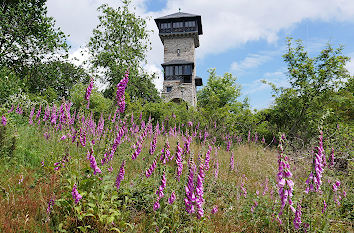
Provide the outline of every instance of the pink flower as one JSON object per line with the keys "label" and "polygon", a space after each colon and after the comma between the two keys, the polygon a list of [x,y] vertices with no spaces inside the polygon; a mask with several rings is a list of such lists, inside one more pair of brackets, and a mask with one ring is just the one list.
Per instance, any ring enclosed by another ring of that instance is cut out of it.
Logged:
{"label": "pink flower", "polygon": [[115,185],[116,185],[117,191],[119,190],[121,182],[124,179],[125,171],[124,167],[126,162],[125,159],[122,163],[122,165],[121,165],[119,173],[117,177]]}
{"label": "pink flower", "polygon": [[214,214],[218,212],[218,206],[215,205],[212,209],[211,212],[211,214]]}
{"label": "pink flower", "polygon": [[5,126],[6,126],[7,122],[7,120],[4,114],[2,117],[2,125]]}
{"label": "pink flower", "polygon": [[168,202],[170,205],[173,204],[174,200],[175,202],[176,196],[176,195],[174,191],[171,193],[171,195],[168,200]]}
{"label": "pink flower", "polygon": [[79,204],[78,203],[82,198],[82,196],[78,193],[76,184],[74,184],[72,191],[72,196],[75,202],[75,204]]}

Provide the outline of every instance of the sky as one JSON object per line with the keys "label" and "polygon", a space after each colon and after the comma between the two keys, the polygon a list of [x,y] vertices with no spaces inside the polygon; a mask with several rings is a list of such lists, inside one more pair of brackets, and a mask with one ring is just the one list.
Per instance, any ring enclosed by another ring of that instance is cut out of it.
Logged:
{"label": "sky", "polygon": [[[242,86],[240,101],[247,97],[252,109],[260,110],[271,106],[274,99],[272,89],[260,80],[266,80],[274,83],[279,87],[289,87],[287,72],[287,67],[281,56],[286,52],[287,37],[301,39],[310,56],[316,56],[329,43],[335,46],[344,45],[344,55],[353,58],[347,65],[347,69],[354,75],[354,1],[348,0],[208,0],[132,0],[132,7],[136,14],[147,19],[147,28],[150,32],[150,40],[153,48],[147,53],[147,63],[143,65],[148,72],[157,73],[159,78],[153,81],[157,88],[161,91],[163,80],[161,63],[163,63],[163,46],[159,38],[157,27],[153,19],[180,11],[187,13],[201,15],[203,30],[203,35],[200,35],[200,47],[196,49],[196,67],[197,75],[203,78],[203,84],[207,84],[209,68],[215,68],[218,76],[228,72],[237,77],[237,83]],[[69,34],[68,41],[71,46],[70,57],[78,59],[77,64],[86,58],[86,53],[82,57],[80,52],[88,42],[93,30],[98,24],[98,7],[104,3],[116,8],[122,4],[120,0],[47,0],[48,15],[54,17],[56,24],[65,34]]]}

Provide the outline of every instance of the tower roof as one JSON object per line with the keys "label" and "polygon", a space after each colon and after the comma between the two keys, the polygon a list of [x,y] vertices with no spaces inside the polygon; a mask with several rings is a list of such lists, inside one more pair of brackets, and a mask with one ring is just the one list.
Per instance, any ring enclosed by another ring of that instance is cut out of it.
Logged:
{"label": "tower roof", "polygon": [[202,16],[183,12],[178,12],[176,13],[175,13],[164,16],[157,18],[154,19],[159,29],[160,29],[159,25],[160,23],[177,22],[182,21],[196,20],[197,26],[198,35],[204,34],[203,33],[202,28],[201,17]]}
{"label": "tower roof", "polygon": [[200,15],[198,15],[187,13],[182,12],[178,12],[176,13],[160,17],[155,19],[155,20],[168,19],[182,18],[197,17],[199,16],[200,18]]}

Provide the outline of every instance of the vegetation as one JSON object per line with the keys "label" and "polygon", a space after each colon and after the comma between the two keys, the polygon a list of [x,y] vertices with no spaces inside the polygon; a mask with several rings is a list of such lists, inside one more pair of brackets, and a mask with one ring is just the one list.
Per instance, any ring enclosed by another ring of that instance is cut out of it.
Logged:
{"label": "vegetation", "polygon": [[[124,1],[121,8],[115,9],[103,4],[99,9],[102,14],[88,46],[91,54],[90,71],[72,64],[63,57],[53,60],[43,59],[59,50],[66,51],[65,35],[54,26],[54,20],[46,16],[45,1],[36,0],[26,1],[17,0],[1,2],[0,43],[0,186],[0,232],[7,232],[164,232],[351,232],[353,227],[353,107],[353,79],[344,67],[349,58],[342,55],[342,49],[329,45],[316,57],[309,57],[300,40],[294,43],[290,38],[284,60],[289,69],[290,89],[272,85],[276,99],[270,108],[259,111],[251,111],[247,99],[240,101],[241,88],[236,82],[236,78],[228,73],[218,77],[215,69],[210,69],[208,82],[198,94],[198,107],[161,101],[150,75],[144,73],[141,66],[149,45],[145,21],[130,10],[129,1]],[[90,73],[104,70],[102,77],[109,87],[102,91],[98,90]],[[8,44],[8,38],[19,43]]]}

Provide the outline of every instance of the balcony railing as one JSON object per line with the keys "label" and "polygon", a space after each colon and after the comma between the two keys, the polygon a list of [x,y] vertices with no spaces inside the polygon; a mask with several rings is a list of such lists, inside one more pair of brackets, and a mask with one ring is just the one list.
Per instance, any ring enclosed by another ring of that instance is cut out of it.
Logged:
{"label": "balcony railing", "polygon": [[186,32],[192,32],[197,31],[197,27],[181,27],[179,28],[168,28],[160,29],[160,33],[171,33]]}
{"label": "balcony railing", "polygon": [[182,83],[192,83],[192,76],[190,75],[174,75],[170,76],[165,76],[164,80],[165,79],[167,81],[180,81]]}

